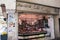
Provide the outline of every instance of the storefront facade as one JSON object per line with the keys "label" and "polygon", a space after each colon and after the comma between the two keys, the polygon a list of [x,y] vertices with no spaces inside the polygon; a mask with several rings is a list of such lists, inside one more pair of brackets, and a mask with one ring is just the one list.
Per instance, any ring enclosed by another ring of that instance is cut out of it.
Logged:
{"label": "storefront facade", "polygon": [[[36,38],[41,38],[42,36],[44,38],[48,36],[50,39],[54,39],[55,38],[55,31],[54,31],[54,26],[56,26],[54,25],[54,17],[57,16],[59,13],[58,12],[59,12],[59,9],[54,7],[44,6],[44,5],[36,4],[36,3],[29,3],[29,2],[18,1],[16,2],[16,13],[13,13],[12,12],[8,14],[8,39],[11,39],[11,40],[16,40],[16,39],[32,39],[32,40],[36,39],[37,40]],[[10,34],[13,34],[13,35],[10,35]],[[45,21],[45,19],[47,20]],[[40,21],[38,21],[39,19]],[[12,19],[12,20],[9,20]],[[11,18],[11,17],[13,17]],[[35,24],[35,23],[37,23]],[[12,26],[11,25],[12,24]],[[36,25],[36,24],[38,24]],[[37,29],[39,29],[37,30]],[[46,33],[46,32],[48,32]],[[36,33],[34,34],[34,33]],[[26,36],[24,37],[24,36]],[[45,22],[44,21],[45,21]],[[39,22],[40,22],[40,23]],[[41,24],[41,25],[40,24]],[[42,31],[43,30],[43,31]],[[42,33],[41,33],[42,32]],[[39,39],[38,39],[39,40]]]}
{"label": "storefront facade", "polygon": [[[45,38],[50,38],[50,39],[54,39],[56,36],[55,36],[56,31],[55,30],[56,29],[56,25],[55,24],[56,24],[56,20],[55,19],[58,19],[54,17],[57,17],[59,13],[59,8],[55,8],[55,7],[49,7],[50,6],[40,5],[41,4],[31,3],[31,2],[18,1],[16,2],[16,10],[7,10],[9,12],[7,13],[8,15],[7,15],[7,21],[8,23],[5,22],[6,23],[6,26],[9,26],[7,27],[8,28],[8,31],[5,32],[8,34],[8,37],[7,40],[19,40],[19,39],[28,39],[28,40],[31,39],[31,40],[39,40],[40,38],[41,40],[45,40],[45,39],[48,40],[48,39]],[[2,12],[5,13],[5,12]],[[0,18],[0,19],[2,19]],[[7,25],[8,24],[8,25]]]}

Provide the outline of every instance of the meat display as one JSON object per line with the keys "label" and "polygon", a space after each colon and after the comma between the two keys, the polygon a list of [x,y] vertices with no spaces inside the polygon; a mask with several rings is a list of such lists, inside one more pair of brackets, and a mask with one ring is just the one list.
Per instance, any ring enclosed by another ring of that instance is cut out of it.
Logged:
{"label": "meat display", "polygon": [[[18,34],[21,35],[29,35],[33,34],[34,35],[35,34],[46,33],[45,26],[45,22],[44,24],[45,18],[44,19],[45,16],[38,15],[38,16],[35,14],[36,15],[32,14],[21,14],[17,17],[19,18],[18,23],[19,21],[18,26]],[[47,19],[47,21],[48,21],[48,20]]]}

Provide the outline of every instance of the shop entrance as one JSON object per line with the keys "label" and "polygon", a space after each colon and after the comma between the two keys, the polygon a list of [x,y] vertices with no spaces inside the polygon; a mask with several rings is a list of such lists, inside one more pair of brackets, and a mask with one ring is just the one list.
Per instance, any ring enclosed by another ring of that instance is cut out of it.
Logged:
{"label": "shop entrance", "polygon": [[[30,39],[34,39],[42,37],[45,37],[45,34],[47,34],[46,28],[49,28],[48,23],[48,15],[42,15],[35,13],[37,14],[31,13],[18,13],[18,33],[19,39],[26,39],[26,40]],[[40,35],[40,36],[39,37],[39,35]]]}

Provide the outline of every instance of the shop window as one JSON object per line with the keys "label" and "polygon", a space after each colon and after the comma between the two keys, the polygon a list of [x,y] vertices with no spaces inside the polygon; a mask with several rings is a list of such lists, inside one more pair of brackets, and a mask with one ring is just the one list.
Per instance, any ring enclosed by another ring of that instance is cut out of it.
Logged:
{"label": "shop window", "polygon": [[48,28],[48,17],[43,15],[35,14],[19,14],[18,17],[18,33],[20,36],[23,35],[29,35],[34,34],[32,35],[37,34],[41,34],[39,33],[45,34],[46,32],[44,29],[44,28]]}

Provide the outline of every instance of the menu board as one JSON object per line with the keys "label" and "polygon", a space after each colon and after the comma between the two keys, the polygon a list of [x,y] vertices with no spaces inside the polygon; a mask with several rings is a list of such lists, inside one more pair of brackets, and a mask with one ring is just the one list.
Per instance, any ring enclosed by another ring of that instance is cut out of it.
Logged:
{"label": "menu board", "polygon": [[16,23],[15,18],[15,14],[13,12],[9,12],[8,15],[8,40],[16,40],[17,37],[16,34],[17,36],[16,31],[16,27],[15,24],[16,26],[15,21]]}
{"label": "menu board", "polygon": [[15,20],[14,13],[9,13],[8,16],[8,30],[9,28],[8,32],[11,33],[15,32],[13,31],[15,26]]}

